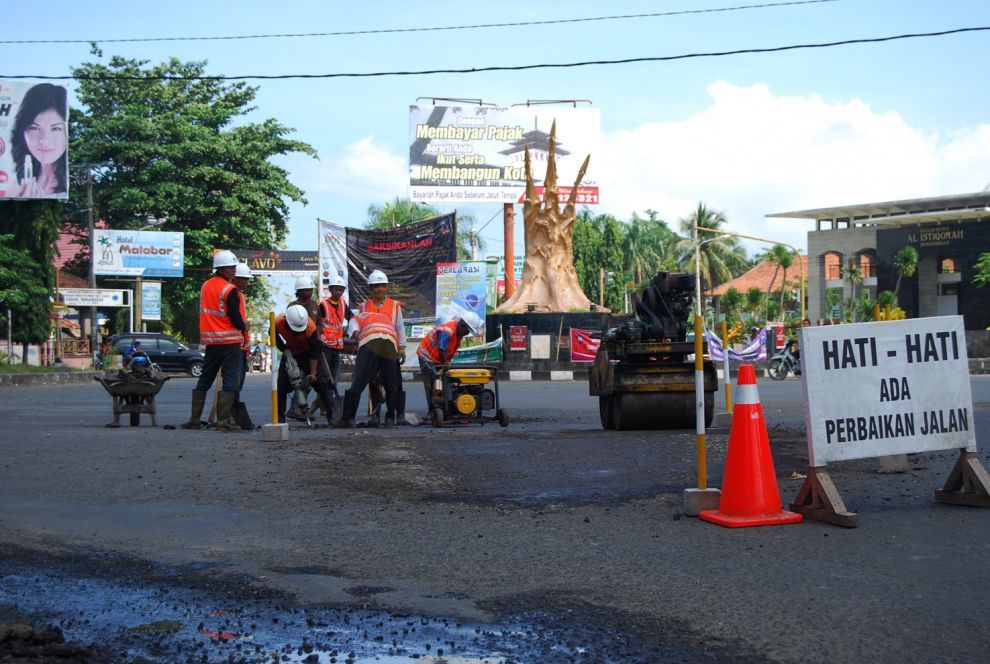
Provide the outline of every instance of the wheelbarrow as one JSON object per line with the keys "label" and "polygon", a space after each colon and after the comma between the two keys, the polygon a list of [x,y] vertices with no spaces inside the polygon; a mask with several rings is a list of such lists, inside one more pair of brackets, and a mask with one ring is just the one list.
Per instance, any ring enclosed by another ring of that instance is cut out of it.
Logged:
{"label": "wheelbarrow", "polygon": [[155,397],[169,378],[159,370],[143,367],[132,369],[108,370],[98,374],[93,378],[101,384],[113,400],[113,421],[105,426],[109,428],[120,428],[120,414],[129,413],[130,426],[140,425],[140,413],[150,414],[152,426],[157,426]]}

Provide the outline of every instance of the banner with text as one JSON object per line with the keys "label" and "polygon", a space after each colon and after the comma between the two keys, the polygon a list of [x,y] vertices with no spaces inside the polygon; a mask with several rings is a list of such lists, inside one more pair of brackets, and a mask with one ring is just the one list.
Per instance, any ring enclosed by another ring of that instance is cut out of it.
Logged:
{"label": "banner with text", "polygon": [[0,80],[0,199],[45,199],[68,200],[69,179],[68,154],[68,99],[66,86],[48,83],[35,83],[17,80]]}
{"label": "banner with text", "polygon": [[141,285],[141,318],[146,321],[161,321],[162,290],[162,282],[152,281],[143,281]]}
{"label": "banner with text", "polygon": [[[518,203],[525,192],[524,151],[529,148],[534,181],[541,195],[546,171],[551,127],[556,122],[555,152],[559,185],[570,190],[585,158],[601,156],[600,110],[591,108],[558,108],[523,106],[507,108],[484,106],[462,107],[425,105],[410,107],[410,177],[409,196],[414,202],[473,203]],[[587,172],[578,187],[576,204],[595,205],[599,203],[598,181]]]}
{"label": "banner with text", "polygon": [[975,452],[975,426],[963,319],[960,315],[858,324],[801,328],[800,344],[805,377],[806,414],[810,466],[822,466],[833,461],[962,448]]}
{"label": "banner with text", "polygon": [[329,278],[334,272],[342,278],[345,286],[344,300],[351,304],[350,294],[346,287],[350,284],[348,272],[347,257],[346,227],[318,218],[318,251],[319,255],[320,299],[324,299],[329,296]]}
{"label": "banner with text", "polygon": [[95,243],[95,255],[94,270],[96,275],[144,277],[182,277],[184,258],[184,234],[180,232],[164,232],[96,229],[94,233]]}
{"label": "banner with text", "polygon": [[456,263],[439,263],[436,267],[436,324],[441,324],[456,318],[466,320],[480,338],[485,338],[485,322],[487,287],[487,263],[482,260]]}

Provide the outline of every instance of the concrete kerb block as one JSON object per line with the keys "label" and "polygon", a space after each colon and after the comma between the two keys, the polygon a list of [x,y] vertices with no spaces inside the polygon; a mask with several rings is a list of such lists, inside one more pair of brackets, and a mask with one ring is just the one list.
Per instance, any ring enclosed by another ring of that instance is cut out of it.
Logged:
{"label": "concrete kerb block", "polygon": [[532,381],[532,371],[509,371],[509,381]]}
{"label": "concrete kerb block", "polygon": [[697,488],[690,488],[684,490],[682,510],[686,516],[697,517],[701,511],[710,510],[717,510],[719,506],[720,496],[720,489],[714,488],[701,489]]}
{"label": "concrete kerb block", "polygon": [[550,371],[550,381],[572,381],[574,377],[572,371]]}
{"label": "concrete kerb block", "polygon": [[287,441],[288,439],[289,428],[287,423],[272,424],[270,423],[262,425],[261,429],[263,442],[276,442]]}

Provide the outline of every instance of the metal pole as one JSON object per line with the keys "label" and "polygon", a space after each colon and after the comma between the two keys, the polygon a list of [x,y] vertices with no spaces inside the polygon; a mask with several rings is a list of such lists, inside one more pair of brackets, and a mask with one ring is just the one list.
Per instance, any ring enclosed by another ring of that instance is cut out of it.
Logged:
{"label": "metal pole", "polygon": [[134,332],[134,298],[133,291],[129,290],[128,289],[129,315],[129,327],[130,331]]}
{"label": "metal pole", "polygon": [[700,246],[698,234],[698,228],[696,219],[693,230],[693,237],[695,248],[695,270],[696,292],[696,313],[699,317],[702,315],[701,294],[700,265]]}
{"label": "metal pole", "polygon": [[12,313],[10,308],[8,307],[6,311],[7,321],[7,342],[8,360],[8,364],[12,364],[13,357],[12,342]]}
{"label": "metal pole", "polygon": [[135,280],[135,299],[133,303],[132,310],[134,314],[136,329],[132,328],[132,332],[144,332],[142,318],[142,314],[141,307],[143,306],[142,299],[143,277],[138,276]]}
{"label": "metal pole", "polygon": [[269,349],[270,357],[269,368],[272,374],[271,389],[271,405],[272,409],[271,422],[275,425],[279,424],[278,417],[278,405],[277,382],[278,371],[276,363],[278,359],[275,335],[275,314],[270,311],[269,316],[270,329],[269,327]]}
{"label": "metal pole", "polygon": [[[89,285],[92,290],[96,288],[95,266],[96,258],[96,248],[93,213],[92,168],[87,170],[86,190],[87,208],[87,217],[90,251]],[[90,307],[90,350],[91,358],[95,361],[98,348],[97,338],[98,334],[97,313],[96,307]]]}
{"label": "metal pole", "polygon": [[508,300],[515,292],[514,274],[514,207],[512,203],[505,203],[503,207],[504,235],[505,279],[505,299]]}
{"label": "metal pole", "polygon": [[726,407],[726,412],[732,414],[731,385],[731,378],[728,349],[728,333],[727,322],[724,318],[721,323],[721,331],[723,350],[723,366],[725,399]]}
{"label": "metal pole", "polygon": [[704,392],[704,379],[702,345],[702,316],[697,315],[694,322],[695,346],[695,382],[697,449],[697,488],[701,490],[707,490],[706,438],[704,410],[705,403]]}

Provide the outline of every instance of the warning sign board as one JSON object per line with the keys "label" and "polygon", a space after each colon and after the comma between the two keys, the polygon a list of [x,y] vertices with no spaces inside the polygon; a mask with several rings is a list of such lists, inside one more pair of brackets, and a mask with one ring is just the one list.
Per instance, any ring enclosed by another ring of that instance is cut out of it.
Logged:
{"label": "warning sign board", "polygon": [[809,437],[809,463],[813,468],[833,461],[962,448],[976,452],[975,429],[963,319],[960,315],[884,322],[802,328],[800,345],[805,376],[807,429]]}

